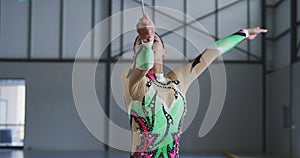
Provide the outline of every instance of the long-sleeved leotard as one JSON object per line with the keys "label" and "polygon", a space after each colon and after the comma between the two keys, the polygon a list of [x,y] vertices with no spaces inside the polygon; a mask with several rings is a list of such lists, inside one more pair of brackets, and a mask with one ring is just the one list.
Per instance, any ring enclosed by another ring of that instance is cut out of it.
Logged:
{"label": "long-sleeved leotard", "polygon": [[182,124],[186,109],[185,94],[192,81],[198,77],[217,57],[225,53],[247,38],[248,34],[247,30],[240,30],[240,31],[215,42],[197,57],[186,64],[172,71],[163,77],[157,74],[154,74],[148,71],[154,66],[154,55],[151,47],[152,43],[143,45],[135,58],[134,70],[133,68],[131,72],[129,67],[124,70],[122,76],[123,91],[127,107],[131,125],[132,133],[132,145],[131,158],[138,158],[142,157],[149,158],[155,157],[175,158],[179,157],[179,141],[181,133]]}

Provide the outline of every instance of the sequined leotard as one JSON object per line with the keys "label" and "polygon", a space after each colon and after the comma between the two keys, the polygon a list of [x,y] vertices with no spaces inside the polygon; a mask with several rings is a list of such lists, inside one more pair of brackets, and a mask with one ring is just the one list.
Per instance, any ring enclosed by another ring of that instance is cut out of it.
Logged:
{"label": "sequined leotard", "polygon": [[131,125],[132,133],[132,148],[130,158],[155,158],[159,157],[168,158],[179,158],[179,142],[182,129],[183,118],[186,112],[186,107],[185,94],[192,81],[198,77],[215,58],[231,49],[247,37],[247,30],[240,30],[240,31],[220,40],[216,41],[197,57],[186,64],[166,74],[162,81],[157,79],[156,74],[149,72],[154,63],[153,58],[153,51],[151,47],[147,46],[143,46],[140,50],[139,54],[136,58],[136,66],[131,72],[129,67],[123,71],[122,78],[123,91]]}

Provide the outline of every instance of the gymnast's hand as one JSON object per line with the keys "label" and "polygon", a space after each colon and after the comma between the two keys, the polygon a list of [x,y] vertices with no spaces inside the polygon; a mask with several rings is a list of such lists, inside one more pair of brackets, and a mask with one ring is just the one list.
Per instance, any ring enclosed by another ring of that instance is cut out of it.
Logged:
{"label": "gymnast's hand", "polygon": [[143,17],[139,19],[139,21],[136,26],[137,30],[138,33],[140,38],[142,39],[144,43],[146,43],[150,41],[152,40],[150,39],[154,39],[155,29],[155,27],[152,21],[146,13],[145,13]]}
{"label": "gymnast's hand", "polygon": [[249,35],[248,39],[251,40],[255,39],[256,36],[261,33],[266,33],[267,31],[267,29],[261,29],[260,27],[256,27],[254,28],[249,28],[247,29],[249,33]]}

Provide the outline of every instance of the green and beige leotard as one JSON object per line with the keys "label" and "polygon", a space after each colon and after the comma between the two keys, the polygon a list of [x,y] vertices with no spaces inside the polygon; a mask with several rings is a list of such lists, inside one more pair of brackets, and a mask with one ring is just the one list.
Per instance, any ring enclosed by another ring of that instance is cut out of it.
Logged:
{"label": "green and beige leotard", "polygon": [[183,119],[186,112],[186,107],[185,94],[192,81],[198,77],[207,67],[211,62],[221,55],[233,48],[248,36],[247,30],[240,30],[240,31],[220,40],[216,41],[197,57],[186,64],[172,71],[164,76],[158,74],[154,74],[149,71],[153,66],[154,62],[153,51],[151,45],[143,45],[139,51],[133,69],[127,68],[123,71],[122,78],[123,91],[131,125],[132,133],[132,149],[130,157],[135,158],[155,158],[159,157],[168,158],[175,158],[179,157],[179,145],[182,128]]}

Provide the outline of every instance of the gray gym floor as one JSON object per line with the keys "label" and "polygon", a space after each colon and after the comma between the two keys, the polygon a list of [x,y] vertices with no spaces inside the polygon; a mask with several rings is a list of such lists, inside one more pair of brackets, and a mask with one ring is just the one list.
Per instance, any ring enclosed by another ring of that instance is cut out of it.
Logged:
{"label": "gray gym floor", "polygon": [[[127,153],[123,153],[95,152],[78,152],[80,151],[72,152],[60,152],[40,151],[27,151],[25,152],[21,150],[0,150],[0,157],[3,158],[124,158],[129,157]],[[219,156],[197,155],[182,155],[184,154],[180,155],[180,158],[227,158],[221,155]],[[266,158],[268,157],[256,156],[244,156],[240,158]]]}

